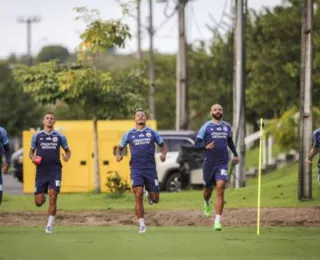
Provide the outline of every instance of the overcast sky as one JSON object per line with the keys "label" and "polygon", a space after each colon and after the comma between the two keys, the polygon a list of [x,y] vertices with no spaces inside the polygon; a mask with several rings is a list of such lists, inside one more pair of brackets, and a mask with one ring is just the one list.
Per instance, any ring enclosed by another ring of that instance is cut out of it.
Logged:
{"label": "overcast sky", "polygon": [[[0,44],[0,58],[6,57],[12,53],[20,55],[27,53],[26,30],[26,25],[17,22],[17,17],[37,16],[41,17],[41,22],[35,23],[32,27],[32,54],[36,55],[43,46],[53,44],[63,45],[72,53],[79,43],[79,34],[85,27],[83,23],[79,21],[75,21],[75,16],[74,7],[85,6],[98,9],[104,19],[116,19],[121,17],[121,9],[116,0],[57,0],[53,1],[39,0],[0,0],[0,29],[2,37]],[[207,28],[205,24],[214,25],[214,21],[209,16],[220,22],[225,5],[225,13],[231,14],[231,0],[194,0],[189,3],[186,11],[187,25],[187,38],[189,43],[199,40],[209,40],[211,36],[210,32]],[[157,32],[155,36],[155,49],[161,52],[175,52],[177,49],[177,17],[174,16],[162,27]],[[133,38],[127,42],[126,47],[122,52],[135,52],[137,43],[135,38],[136,30],[136,24],[135,19],[129,17],[124,20],[129,24]],[[154,25],[156,29],[166,18],[163,13],[165,4],[154,1]],[[271,7],[281,3],[281,0],[248,0],[249,7],[258,10],[264,6]],[[148,15],[148,0],[142,0],[142,22],[146,27]],[[144,50],[148,48],[148,35],[144,29],[142,46]],[[224,23],[230,23],[226,15],[222,19]],[[169,13],[173,8],[169,8]]]}

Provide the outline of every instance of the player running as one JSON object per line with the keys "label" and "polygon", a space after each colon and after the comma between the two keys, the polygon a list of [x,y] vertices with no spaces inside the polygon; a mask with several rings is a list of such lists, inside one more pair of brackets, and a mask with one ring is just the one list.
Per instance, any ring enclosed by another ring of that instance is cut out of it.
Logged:
{"label": "player running", "polygon": [[196,147],[203,148],[203,141],[206,151],[203,166],[203,178],[205,183],[203,195],[204,199],[204,214],[209,217],[212,212],[210,201],[213,189],[213,184],[216,188],[216,199],[215,210],[216,214],[214,224],[214,229],[218,231],[222,231],[221,218],[224,205],[224,196],[225,184],[228,179],[228,163],[229,159],[228,146],[234,155],[233,162],[235,164],[239,163],[239,159],[232,137],[232,130],[230,124],[222,120],[223,116],[223,110],[222,106],[218,104],[214,104],[211,108],[211,113],[212,119],[204,124],[201,128],[197,136],[195,144]]}
{"label": "player running", "polygon": [[49,213],[47,224],[45,230],[46,233],[52,233],[52,225],[53,225],[57,209],[57,196],[60,191],[62,176],[62,165],[60,159],[60,147],[64,148],[65,154],[62,154],[62,159],[66,162],[68,162],[71,156],[71,152],[68,146],[66,137],[54,129],[55,118],[53,113],[45,113],[43,121],[44,128],[32,136],[31,145],[29,156],[33,163],[36,164],[35,193],[35,204],[39,207],[45,203],[47,194],[49,190],[49,202],[48,215]]}
{"label": "player running", "polygon": [[128,143],[129,144],[131,153],[130,168],[131,174],[130,174],[133,192],[135,197],[135,213],[138,219],[139,225],[139,233],[146,233],[146,228],[144,214],[143,197],[144,187],[145,185],[145,194],[149,204],[158,203],[159,201],[159,195],[160,189],[156,170],[155,157],[155,142],[161,149],[160,159],[163,163],[166,159],[167,148],[163,140],[156,131],[146,126],[146,112],[142,109],[137,109],[135,113],[135,119],[136,127],[124,134],[120,144],[117,148],[116,153],[116,161],[119,162],[123,159],[122,152]]}

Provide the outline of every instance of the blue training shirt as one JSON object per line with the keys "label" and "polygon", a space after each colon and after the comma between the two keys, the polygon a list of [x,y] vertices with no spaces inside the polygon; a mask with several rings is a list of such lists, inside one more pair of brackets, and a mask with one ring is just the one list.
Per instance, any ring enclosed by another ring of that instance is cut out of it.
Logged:
{"label": "blue training shirt", "polygon": [[43,130],[36,133],[32,136],[31,145],[31,149],[36,150],[36,155],[42,157],[41,165],[37,165],[37,173],[40,173],[42,175],[48,175],[56,170],[61,170],[62,167],[60,159],[60,148],[61,146],[64,150],[68,149],[68,145],[66,137],[57,131],[55,130],[49,133],[48,133]]}
{"label": "blue training shirt", "polygon": [[129,143],[131,153],[130,166],[132,168],[156,168],[154,154],[155,156],[155,142],[160,146],[163,142],[163,140],[157,132],[149,127],[145,127],[144,129],[140,130],[133,128],[123,135],[120,146],[124,148]]}
{"label": "blue training shirt", "polygon": [[312,137],[313,135],[313,146],[319,150],[320,150],[320,128],[319,128],[314,131]]}
{"label": "blue training shirt", "polygon": [[210,120],[203,125],[199,131],[197,138],[202,139],[206,146],[213,141],[215,145],[213,149],[209,149],[205,151],[205,160],[214,163],[225,163],[229,161],[228,144],[228,140],[232,135],[232,129],[231,125],[224,121],[223,121],[218,124],[214,123]]}
{"label": "blue training shirt", "polygon": [[2,164],[3,150],[2,144],[3,145],[5,145],[9,143],[9,142],[6,130],[2,127],[0,127],[0,165]]}

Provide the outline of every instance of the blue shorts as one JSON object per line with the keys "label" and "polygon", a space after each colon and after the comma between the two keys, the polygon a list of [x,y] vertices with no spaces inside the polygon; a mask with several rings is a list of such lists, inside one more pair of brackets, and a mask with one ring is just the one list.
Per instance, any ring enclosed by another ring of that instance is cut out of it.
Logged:
{"label": "blue shorts", "polygon": [[203,164],[203,178],[205,183],[205,187],[213,187],[211,186],[215,185],[216,181],[219,180],[226,182],[228,181],[228,165],[227,161],[226,163],[215,164],[210,162],[209,163],[206,159]]}
{"label": "blue shorts", "polygon": [[48,175],[41,176],[37,175],[35,181],[35,190],[34,194],[48,193],[48,189],[50,189],[54,190],[59,193],[60,192],[61,182],[61,171],[55,171]]}
{"label": "blue shorts", "polygon": [[135,169],[131,169],[131,175],[130,173],[132,188],[139,186],[145,186],[146,190],[150,192],[160,192],[160,188],[157,175],[156,169],[152,168],[141,169],[133,168]]}

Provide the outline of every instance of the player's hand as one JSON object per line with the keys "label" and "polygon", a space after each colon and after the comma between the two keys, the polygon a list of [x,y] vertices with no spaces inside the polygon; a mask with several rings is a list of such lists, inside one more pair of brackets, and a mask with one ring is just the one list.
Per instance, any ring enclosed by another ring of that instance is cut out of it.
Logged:
{"label": "player's hand", "polygon": [[7,163],[3,163],[2,168],[1,170],[3,174],[7,174],[8,173],[9,165]]}
{"label": "player's hand", "polygon": [[233,161],[233,164],[238,164],[240,161],[238,157],[239,156],[235,156],[232,161]]}
{"label": "player's hand", "polygon": [[213,149],[215,145],[214,141],[213,141],[210,143],[204,148],[208,149],[206,150]]}
{"label": "player's hand", "polygon": [[163,162],[166,160],[166,154],[161,154],[159,157],[162,163]]}
{"label": "player's hand", "polygon": [[62,154],[62,159],[66,162],[68,162],[70,158],[68,155],[64,154]]}
{"label": "player's hand", "polygon": [[117,155],[116,157],[116,161],[119,162],[123,159],[123,156],[121,155]]}
{"label": "player's hand", "polygon": [[312,164],[312,161],[310,157],[307,157],[305,161],[307,162],[305,163]]}
{"label": "player's hand", "polygon": [[36,156],[33,156],[31,159],[33,164],[37,165],[36,159],[37,161]]}

